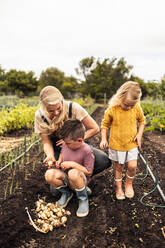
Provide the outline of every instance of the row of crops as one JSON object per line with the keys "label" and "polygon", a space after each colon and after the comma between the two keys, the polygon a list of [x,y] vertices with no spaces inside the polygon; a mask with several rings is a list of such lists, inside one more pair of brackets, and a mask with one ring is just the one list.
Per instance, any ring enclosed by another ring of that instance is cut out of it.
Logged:
{"label": "row of crops", "polygon": [[146,116],[146,126],[145,131],[152,131],[157,130],[161,132],[165,131],[165,104],[163,103],[152,102],[148,103],[143,102],[142,105],[141,103],[144,112],[145,118]]}
{"label": "row of crops", "polygon": [[17,105],[21,103],[25,104],[29,106],[37,106],[39,102],[39,97],[37,96],[30,97],[20,98],[19,97],[15,95],[14,96],[8,95],[10,96],[0,96],[0,110],[5,108],[6,109],[12,108],[13,106],[13,108]]}
{"label": "row of crops", "polygon": [[25,104],[21,103],[14,108],[12,107],[5,109],[7,108],[3,108],[0,112],[0,135],[2,135],[7,132],[24,128],[31,128],[33,127],[35,111],[38,109],[38,106],[29,106]]}
{"label": "row of crops", "polygon": [[[32,128],[34,123],[34,116],[36,111],[39,107],[39,105],[31,106],[30,106],[26,103],[20,103],[15,106],[16,107],[11,107],[7,106],[7,109],[5,106],[1,109],[0,114],[0,135],[2,135],[7,132],[15,130],[18,130],[22,128]],[[148,103],[142,102],[142,106],[146,119],[147,124],[145,130],[148,131],[148,130],[152,131],[154,130],[165,131],[165,105],[162,103],[158,104],[153,102]],[[93,111],[97,106],[97,104],[91,103],[93,104],[88,104],[87,108],[89,113],[93,112]],[[79,99],[80,104],[83,105],[85,104],[83,100]]]}
{"label": "row of crops", "polygon": [[[7,97],[7,100],[3,102],[3,105],[1,105],[0,114],[0,134],[1,136],[5,133],[12,131],[17,130],[24,128],[28,129],[33,128],[35,112],[39,107],[39,99],[34,98],[33,97],[31,103],[29,99],[26,99],[18,101],[14,98]],[[91,113],[96,109],[97,105],[97,104],[94,103],[92,99],[86,99],[84,100],[80,98],[81,99],[73,99],[81,105],[86,107],[88,112]],[[15,104],[15,106],[11,106],[13,102],[17,102],[19,104]],[[0,97],[0,103],[2,103],[2,99]]]}

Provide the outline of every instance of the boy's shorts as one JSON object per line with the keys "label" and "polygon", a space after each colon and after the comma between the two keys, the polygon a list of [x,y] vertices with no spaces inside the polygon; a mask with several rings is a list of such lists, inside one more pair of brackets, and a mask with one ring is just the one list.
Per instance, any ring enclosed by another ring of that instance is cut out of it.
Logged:
{"label": "boy's shorts", "polygon": [[133,160],[137,160],[138,158],[138,148],[136,148],[138,147],[134,148],[128,151],[120,151],[114,150],[110,148],[109,147],[108,153],[109,151],[109,158],[114,161],[118,162],[120,164],[125,164],[125,163],[130,161]]}

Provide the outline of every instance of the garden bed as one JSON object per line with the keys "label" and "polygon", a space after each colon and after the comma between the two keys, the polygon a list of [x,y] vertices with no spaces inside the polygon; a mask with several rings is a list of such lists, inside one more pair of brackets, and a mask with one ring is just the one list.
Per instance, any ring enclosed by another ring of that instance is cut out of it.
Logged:
{"label": "garden bed", "polygon": [[[38,152],[37,148],[30,149],[30,162],[37,159],[38,163],[34,171],[32,168],[32,162],[25,164],[28,175],[24,181],[24,170],[15,176],[19,180],[20,186],[11,196],[0,202],[0,247],[5,248],[46,248],[91,248],[95,247],[100,248],[165,248],[165,238],[162,231],[165,226],[165,208],[152,207],[153,204],[165,205],[157,189],[144,200],[144,205],[140,201],[142,196],[153,189],[154,185],[152,178],[148,175],[145,179],[139,179],[145,176],[145,166],[139,158],[139,168],[137,172],[137,177],[134,182],[135,196],[132,200],[128,199],[121,201],[116,200],[115,195],[113,179],[113,169],[112,167],[93,177],[90,186],[92,190],[92,194],[89,198],[90,206],[90,211],[88,216],[83,218],[78,218],[75,213],[77,208],[77,201],[75,196],[68,205],[66,209],[71,212],[65,227],[63,226],[55,229],[51,232],[44,234],[36,231],[29,223],[28,217],[24,207],[28,207],[29,211],[35,207],[35,201],[40,197],[46,196],[46,202],[55,202],[58,198],[53,197],[50,193],[48,184],[44,180],[45,167],[42,164],[43,154]],[[147,153],[149,164],[155,176],[157,167],[160,179],[160,187],[165,192],[165,151],[164,147],[165,135],[155,132],[144,133],[143,140],[143,154]],[[98,108],[93,114],[94,119],[100,124],[104,112],[104,108]],[[91,139],[92,145],[98,148],[101,136],[97,135]],[[6,182],[10,176],[7,168],[1,175],[1,181]],[[15,132],[14,137],[18,136]],[[151,205],[149,208],[146,203]],[[142,177],[139,173],[143,173]]]}

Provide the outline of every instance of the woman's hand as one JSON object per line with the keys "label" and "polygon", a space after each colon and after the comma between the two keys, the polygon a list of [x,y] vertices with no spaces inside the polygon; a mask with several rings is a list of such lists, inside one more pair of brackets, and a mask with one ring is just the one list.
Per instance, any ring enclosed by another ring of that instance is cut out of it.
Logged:
{"label": "woman's hand", "polygon": [[50,168],[56,165],[56,161],[54,156],[53,155],[49,155],[44,159],[43,163],[45,166]]}
{"label": "woman's hand", "polygon": [[49,160],[50,162],[51,160],[50,165],[52,164],[52,166],[55,166],[56,160],[54,156],[54,151],[52,143],[49,136],[44,134],[40,134],[42,140],[44,151],[46,155],[46,157],[43,162],[46,165],[44,166],[51,167],[48,164]]}
{"label": "woman's hand", "polygon": [[108,147],[108,143],[107,140],[102,140],[100,143],[100,147],[102,150],[107,148]]}
{"label": "woman's hand", "polygon": [[64,141],[61,139],[57,141],[56,144],[56,145],[61,147]]}

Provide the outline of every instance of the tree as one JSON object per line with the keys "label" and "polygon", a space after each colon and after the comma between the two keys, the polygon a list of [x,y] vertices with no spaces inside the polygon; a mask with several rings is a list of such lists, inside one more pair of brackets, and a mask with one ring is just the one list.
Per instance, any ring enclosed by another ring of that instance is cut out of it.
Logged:
{"label": "tree", "polygon": [[9,93],[20,95],[18,96],[28,95],[28,94],[33,92],[34,93],[37,89],[38,85],[38,81],[34,75],[34,72],[31,71],[27,73],[24,71],[18,71],[14,69],[11,69],[10,71],[6,73],[6,86]]}
{"label": "tree", "polygon": [[146,85],[147,92],[147,96],[149,96],[155,99],[159,97],[160,95],[160,83],[152,82],[147,82]]}
{"label": "tree", "polygon": [[44,87],[49,85],[54,86],[60,90],[64,97],[70,98],[76,91],[77,89],[78,84],[77,79],[72,76],[65,76],[65,73],[61,71],[55,67],[50,67],[52,68],[48,68],[44,71],[42,71],[42,72],[39,79],[39,83],[38,92]]}
{"label": "tree", "polygon": [[0,81],[5,81],[5,70],[1,68],[3,67],[0,66]]}
{"label": "tree", "polygon": [[161,95],[164,101],[165,99],[165,74],[161,80],[160,87],[160,89]]}
{"label": "tree", "polygon": [[6,94],[8,91],[8,82],[6,81],[0,81],[0,95]]}
{"label": "tree", "polygon": [[142,98],[146,97],[148,93],[147,92],[147,84],[148,83],[144,82],[144,80],[134,75],[131,75],[130,80],[133,81],[138,82],[141,88],[142,92]]}
{"label": "tree", "polygon": [[65,98],[70,98],[74,97],[74,96],[78,89],[78,84],[77,79],[72,76],[68,77],[65,77],[65,79],[62,85],[61,90],[62,93]]}
{"label": "tree", "polygon": [[83,59],[79,62],[79,68],[77,68],[75,69],[77,74],[79,75],[83,74],[84,77],[87,83],[88,79],[89,78],[87,78],[90,73],[91,73],[92,67],[92,65],[93,67],[95,63],[95,59],[92,55],[91,57],[87,57]]}
{"label": "tree", "polygon": [[49,67],[51,68],[47,68],[44,72],[43,70],[42,72],[39,79],[39,83],[38,92],[40,92],[40,90],[44,87],[48,85],[54,86],[58,88],[60,91],[62,88],[62,86],[65,80],[65,76],[64,72],[61,71],[55,67]]}
{"label": "tree", "polygon": [[80,68],[75,70],[79,73],[83,74],[85,81],[81,83],[80,89],[82,93],[87,95],[90,94],[90,96],[96,99],[96,100],[104,97],[105,93],[108,98],[112,96],[120,86],[122,84],[126,81],[128,80],[128,76],[132,67],[133,66],[128,66],[127,67],[126,62],[123,57],[117,61],[117,58],[107,59],[109,58],[107,58],[102,61],[99,59],[96,60],[94,57],[89,57],[91,58],[86,58],[80,61],[79,66]]}
{"label": "tree", "polygon": [[92,68],[95,66],[95,59],[92,55],[91,57],[87,57],[83,59],[79,62],[79,68],[76,68],[75,70],[78,75],[83,75],[83,76],[85,80],[86,81],[80,80],[80,82],[81,82],[78,87],[79,91],[82,95],[84,97],[89,94],[90,95],[91,95],[90,80],[88,80],[88,77],[91,73]]}

